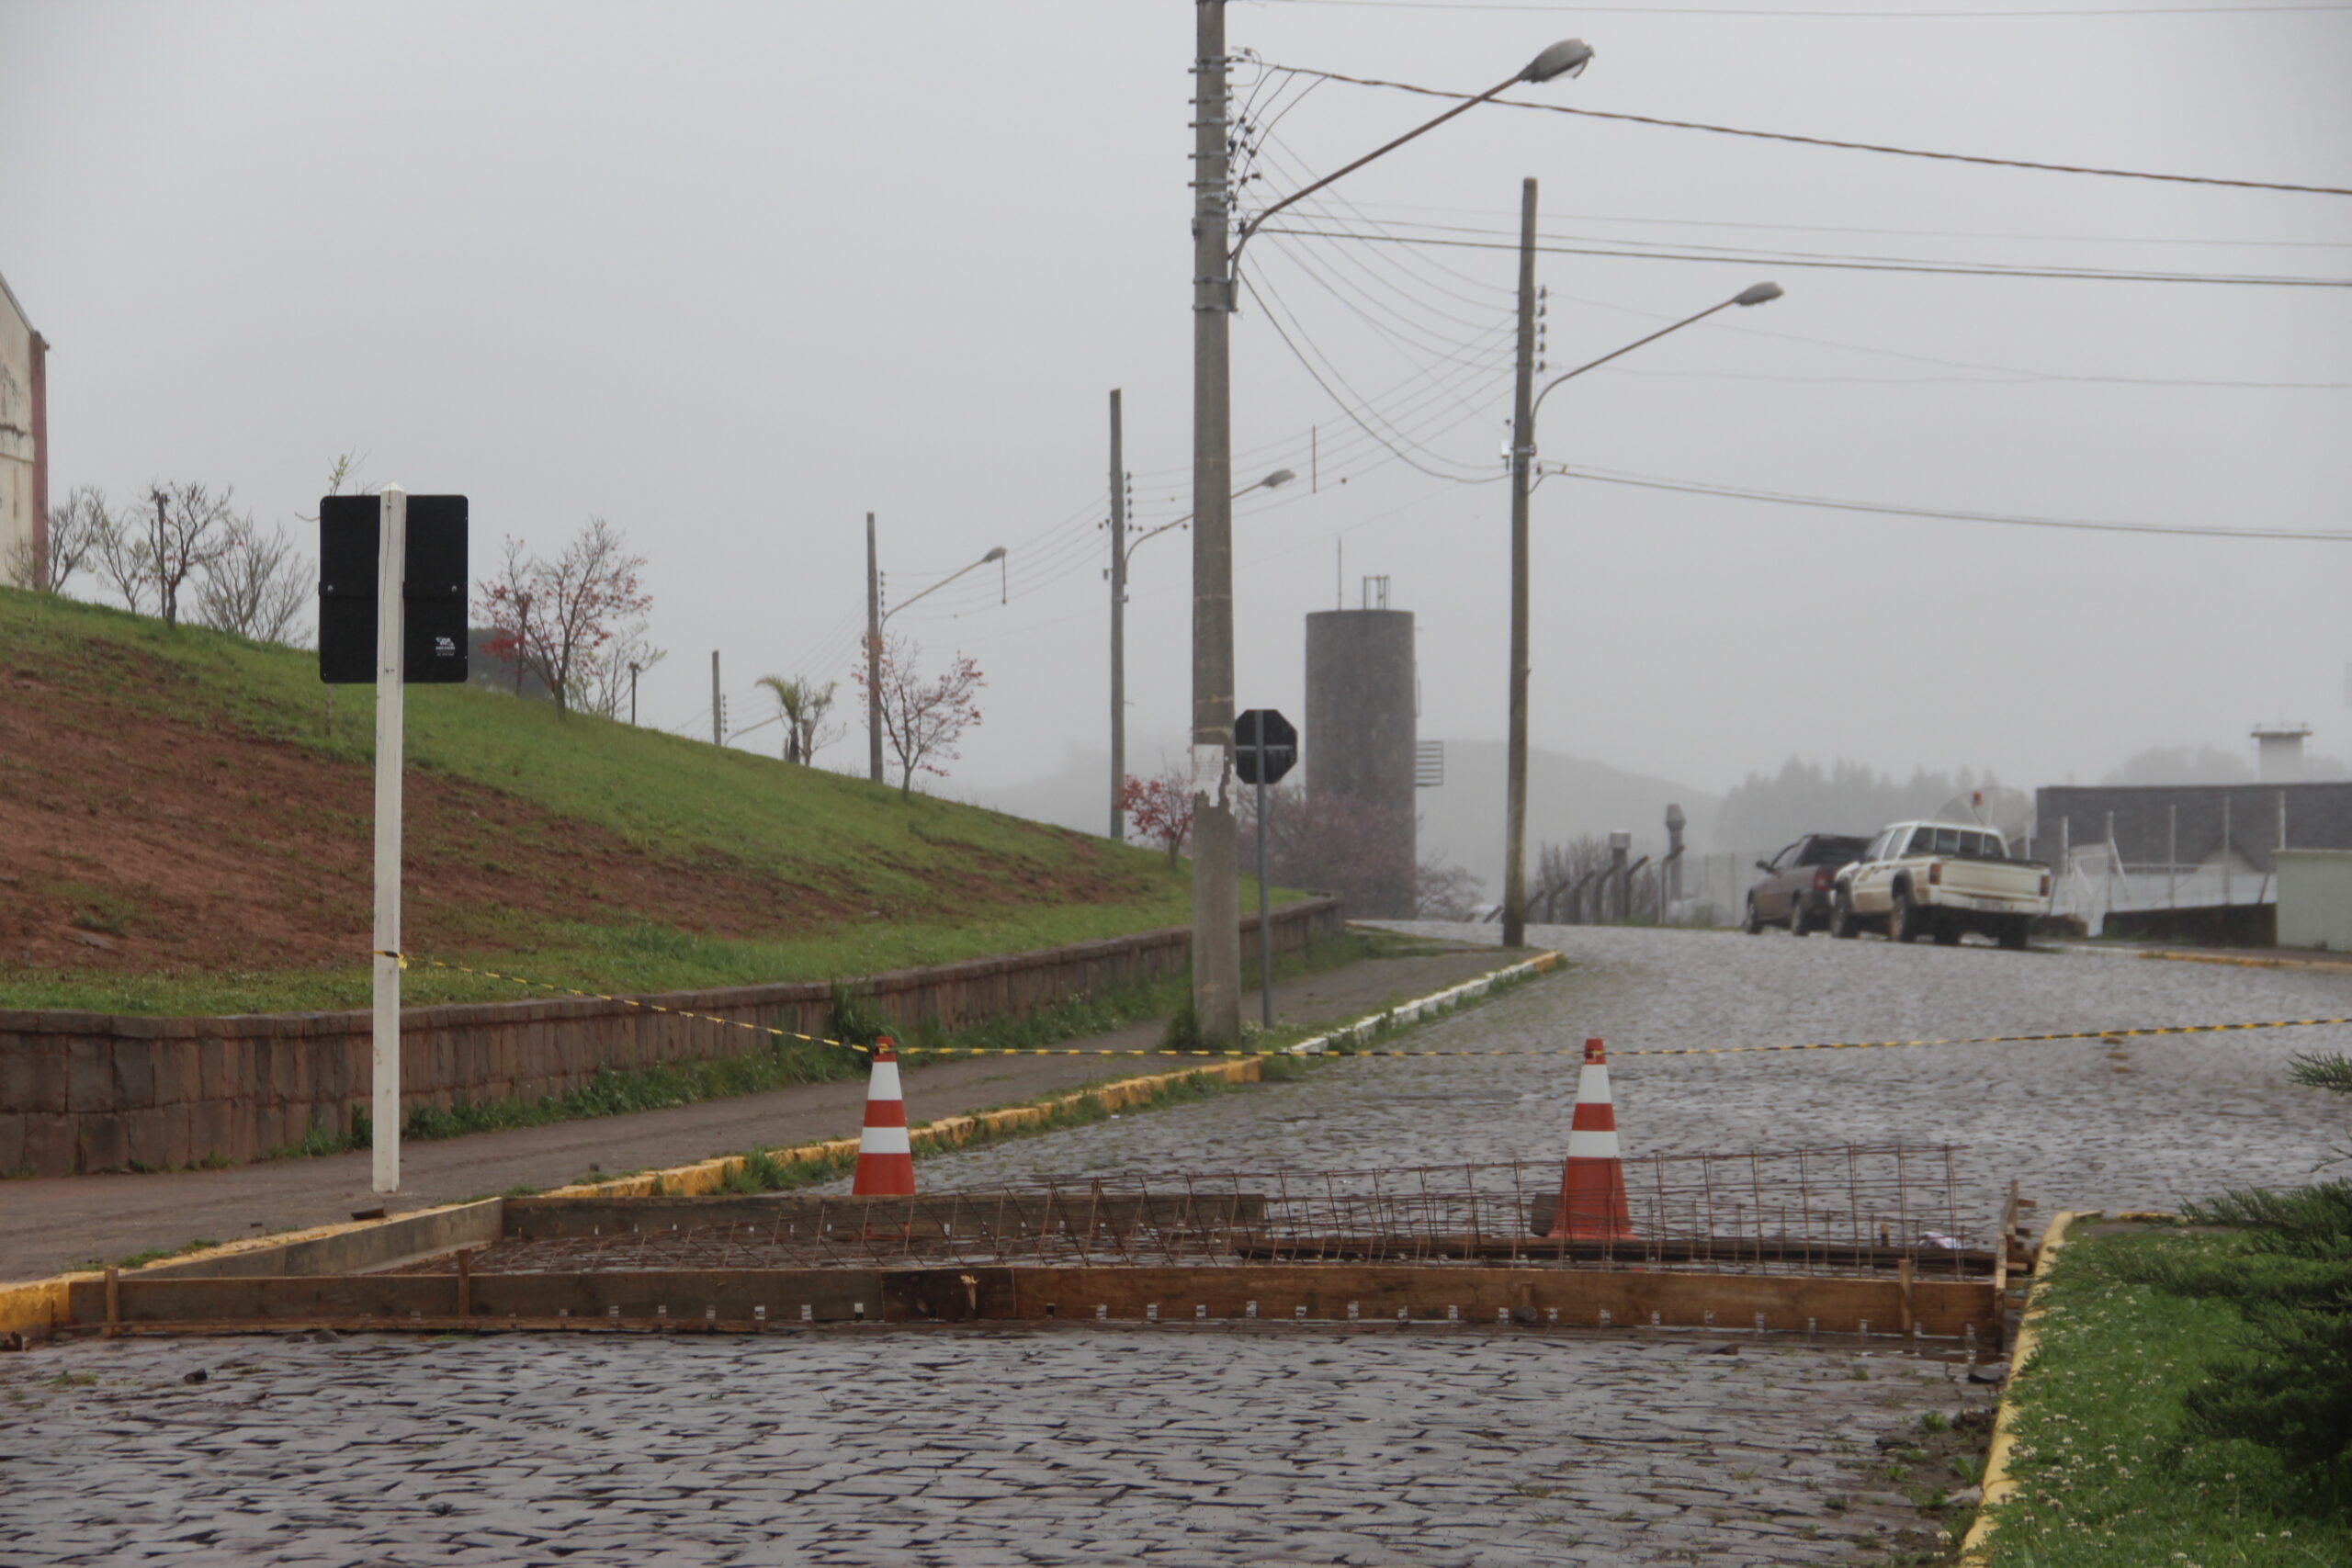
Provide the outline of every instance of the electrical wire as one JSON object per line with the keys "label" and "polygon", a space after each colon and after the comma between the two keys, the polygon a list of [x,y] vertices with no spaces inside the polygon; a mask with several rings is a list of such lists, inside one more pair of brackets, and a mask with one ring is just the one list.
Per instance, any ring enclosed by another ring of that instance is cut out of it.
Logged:
{"label": "electrical wire", "polygon": [[1566,478],[1680,493],[1875,514],[2013,526],[2089,532],[2324,543],[2352,543],[2352,532],[2250,529],[2049,517],[1928,507],[1803,494],[1548,463],[1542,469]]}
{"label": "electrical wire", "polygon": [[2198,5],[2168,6],[2071,7],[1969,10],[1816,9],[1545,4],[1521,0],[1275,0],[1279,3],[1360,8],[1533,13],[1612,14],[1633,16],[1698,16],[1718,17],[1926,20],[1964,20],[2323,13],[2352,10],[2352,6],[2328,3],[2295,4]]}
{"label": "electrical wire", "polygon": [[[2352,196],[2352,188],[2201,175],[2124,170],[1931,151],[1787,133],[1766,131],[1620,112],[1495,97],[1487,101],[1501,106],[1559,114],[1841,150],[2033,171],[2306,194]],[[1476,94],[1437,89],[1411,84],[1263,62],[1265,68],[1356,85],[1381,88],[1457,101],[1476,97]]]}
{"label": "electrical wire", "polygon": [[[1534,249],[1543,254],[1799,268],[1974,276],[2335,288],[2352,288],[2352,278],[2334,278],[2184,273],[2086,268],[2028,267],[1895,261],[1810,259],[1784,254],[1772,255],[1690,253],[1538,243]],[[1517,251],[1517,240],[1476,240],[1367,234],[1329,230],[1306,230],[1286,227],[1261,230],[1259,233],[1450,248]]]}

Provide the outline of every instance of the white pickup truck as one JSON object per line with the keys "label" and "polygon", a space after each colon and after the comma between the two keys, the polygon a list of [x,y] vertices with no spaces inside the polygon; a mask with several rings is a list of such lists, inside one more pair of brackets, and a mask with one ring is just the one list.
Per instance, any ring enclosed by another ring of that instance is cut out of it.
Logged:
{"label": "white pickup truck", "polygon": [[2048,868],[2037,863],[2010,860],[2001,833],[1979,824],[1920,821],[1894,824],[1883,829],[1858,860],[1838,871],[1832,892],[1830,931],[1837,937],[1852,938],[1864,929],[1883,930],[1892,941],[1908,942],[1928,932],[1939,944],[1952,945],[1969,930],[1993,936],[2004,948],[2024,949],[2032,919],[2050,911],[2052,883]]}

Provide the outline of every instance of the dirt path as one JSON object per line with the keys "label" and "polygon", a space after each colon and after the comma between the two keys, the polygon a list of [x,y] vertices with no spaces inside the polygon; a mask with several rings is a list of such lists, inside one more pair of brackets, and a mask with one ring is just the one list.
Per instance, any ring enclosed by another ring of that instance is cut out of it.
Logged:
{"label": "dirt path", "polygon": [[[346,1220],[352,1211],[374,1206],[367,1153],[262,1163],[221,1171],[97,1175],[0,1182],[0,1280],[19,1280],[200,1238],[219,1242]],[[403,1145],[403,1190],[390,1205],[396,1211],[529,1186],[545,1189],[603,1172],[666,1168],[718,1155],[854,1134],[860,1122],[865,1085],[849,1081],[806,1086],[664,1110]],[[921,1121],[1033,1098],[1091,1082],[1167,1069],[1169,1057],[1015,1056],[972,1059],[923,1067],[906,1076],[910,1118]],[[1340,1021],[1486,973],[1508,959],[1487,948],[1416,957],[1376,959],[1277,984],[1276,1018],[1297,1024]],[[1104,1050],[1137,1049],[1156,1043],[1162,1026],[1153,1021],[1069,1044]]]}

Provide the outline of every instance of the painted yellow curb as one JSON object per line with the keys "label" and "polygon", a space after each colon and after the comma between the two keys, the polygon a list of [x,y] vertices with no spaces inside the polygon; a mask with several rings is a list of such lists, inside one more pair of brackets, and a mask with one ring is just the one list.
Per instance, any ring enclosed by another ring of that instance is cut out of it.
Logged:
{"label": "painted yellow curb", "polygon": [[1962,1568],[1986,1568],[1996,1522],[1995,1508],[2010,1501],[2018,1485],[2010,1470],[2018,1406],[2016,1396],[2019,1377],[2038,1349],[2039,1322],[2045,1310],[2041,1303],[2056,1257],[2075,1220],[2095,1217],[2098,1212],[2062,1211],[2052,1216],[2038,1249],[2025,1308],[2013,1347],[2008,1378],[2005,1382],[1986,1458],[1979,1511],[1962,1545]]}
{"label": "painted yellow curb", "polygon": [[2352,963],[2313,959],[2294,959],[2267,956],[2244,956],[2166,950],[2147,950],[2138,954],[2142,959],[2207,964],[2243,967],[2285,969],[2310,969],[2352,973]]}
{"label": "painted yellow curb", "polygon": [[[1002,1110],[941,1119],[910,1130],[910,1143],[918,1149],[934,1150],[956,1146],[975,1138],[1045,1122],[1060,1109],[1090,1103],[1113,1111],[1148,1099],[1162,1088],[1183,1080],[1208,1079],[1236,1084],[1261,1081],[1261,1060],[1252,1057],[1123,1080]],[[548,1196],[695,1196],[723,1190],[728,1177],[743,1167],[750,1156],[738,1155],[598,1182],[576,1184],[550,1190]],[[856,1136],[766,1150],[766,1158],[782,1163],[807,1163],[854,1156],[860,1143]]]}

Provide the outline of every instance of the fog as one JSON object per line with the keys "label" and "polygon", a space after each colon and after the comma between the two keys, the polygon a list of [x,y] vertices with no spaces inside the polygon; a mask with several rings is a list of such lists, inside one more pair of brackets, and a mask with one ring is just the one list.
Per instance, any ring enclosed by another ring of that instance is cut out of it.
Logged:
{"label": "fog", "polygon": [[[893,604],[1001,544],[1011,554],[893,619],[936,660],[967,650],[988,672],[984,722],[938,789],[987,798],[1104,748],[1106,392],[1122,388],[1139,526],[1189,512],[1191,6],[1174,0],[1001,5],[50,4],[0,3],[0,270],[49,340],[52,501],[85,482],[124,497],[157,477],[231,484],[265,525],[309,513],[337,453],[364,452],[368,479],[471,496],[477,567],[505,533],[553,549],[593,514],[619,525],[647,557],[663,662],[644,680],[645,720],[707,735],[710,651],[720,651],[731,729],[765,716],[752,682],[771,671],[846,680],[864,602],[864,514],[876,512]],[[2076,175],[1883,155],[1487,106],[1347,178],[1297,226],[1495,240],[1514,229],[1521,177],[1539,180],[1546,241],[1781,261],[1541,256],[1554,374],[1771,277],[1787,297],[1698,324],[1555,392],[1538,434],[1543,460],[1658,479],[1912,507],[2171,525],[2346,529],[2352,293],[2335,288],[1969,276],[1790,265],[1812,258],[2342,279],[2352,275],[2352,197]],[[2061,530],[1841,512],[1549,477],[1534,496],[1533,743],[1713,795],[1793,754],[1891,769],[1975,767],[2020,785],[2096,778],[2148,746],[2243,748],[2256,719],[2308,720],[2318,751],[2346,752],[2351,545]],[[1290,1],[1231,6],[1230,40],[1270,62],[1478,91],[1572,33],[1599,51],[1589,73],[1514,98],[1996,158],[2352,186],[2352,7],[2113,14],[1824,15]],[[1510,252],[1266,235],[1244,268],[1279,310],[1246,297],[1235,330],[1237,480],[1289,465],[1301,479],[1238,508],[1239,699],[1301,712],[1304,619],[1380,575],[1419,626],[1424,736],[1489,742],[1504,733]],[[1438,112],[1436,100],[1239,68],[1261,141],[1247,203],[1257,208]],[[1135,771],[1182,746],[1188,698],[1189,533],[1139,547],[1127,626]],[[1300,366],[1276,319],[1343,398],[1371,400],[1376,439]],[[820,761],[857,766],[856,730]]]}

